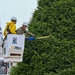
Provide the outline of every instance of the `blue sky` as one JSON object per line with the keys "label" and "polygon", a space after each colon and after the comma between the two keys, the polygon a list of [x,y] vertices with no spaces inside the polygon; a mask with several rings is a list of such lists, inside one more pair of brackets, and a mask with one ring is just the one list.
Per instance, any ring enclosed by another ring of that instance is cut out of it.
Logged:
{"label": "blue sky", "polygon": [[29,22],[30,20],[31,17],[32,19],[32,13],[34,13],[34,12],[37,7],[37,0],[0,0],[0,18],[2,30],[3,31],[7,21],[8,22],[9,22],[11,17],[13,16],[17,17],[18,20],[16,26],[17,28],[21,26],[24,21]]}

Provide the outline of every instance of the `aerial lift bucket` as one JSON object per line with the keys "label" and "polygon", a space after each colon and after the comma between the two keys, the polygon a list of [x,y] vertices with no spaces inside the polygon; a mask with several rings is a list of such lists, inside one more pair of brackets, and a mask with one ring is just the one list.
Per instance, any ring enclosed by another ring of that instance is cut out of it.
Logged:
{"label": "aerial lift bucket", "polygon": [[15,63],[16,61],[16,63],[18,62],[22,62],[23,55],[25,42],[25,35],[18,35],[14,34],[10,34],[6,37],[8,38],[4,41],[4,46],[2,52],[2,54],[3,52],[2,57],[6,59],[4,60],[7,62]]}
{"label": "aerial lift bucket", "polygon": [[2,48],[3,38],[1,26],[0,24],[0,54],[2,54]]}

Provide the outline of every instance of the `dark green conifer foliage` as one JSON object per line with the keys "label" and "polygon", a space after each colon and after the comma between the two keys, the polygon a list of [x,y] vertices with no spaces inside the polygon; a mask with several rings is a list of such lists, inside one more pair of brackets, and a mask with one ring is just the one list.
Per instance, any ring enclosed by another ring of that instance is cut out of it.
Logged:
{"label": "dark green conifer foliage", "polygon": [[47,36],[49,35],[50,37],[45,39],[41,39],[32,41],[26,41],[25,45],[25,49],[24,54],[23,61],[22,63],[18,63],[17,67],[14,67],[11,72],[11,75],[75,75],[75,1],[73,0],[38,0],[38,6],[34,13],[29,25],[29,30],[37,36],[35,37],[43,36]]}

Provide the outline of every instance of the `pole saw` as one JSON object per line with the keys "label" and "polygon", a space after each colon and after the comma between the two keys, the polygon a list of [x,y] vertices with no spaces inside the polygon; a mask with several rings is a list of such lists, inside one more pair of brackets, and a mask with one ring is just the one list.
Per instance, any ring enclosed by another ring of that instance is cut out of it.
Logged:
{"label": "pole saw", "polygon": [[39,37],[36,38],[31,36],[31,37],[24,39],[27,40],[31,40],[40,39],[49,38],[51,36],[47,36]]}

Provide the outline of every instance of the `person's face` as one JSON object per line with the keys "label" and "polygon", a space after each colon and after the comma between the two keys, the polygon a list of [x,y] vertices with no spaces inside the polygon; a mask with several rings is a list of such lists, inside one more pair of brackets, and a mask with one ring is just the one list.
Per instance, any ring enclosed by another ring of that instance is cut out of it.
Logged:
{"label": "person's face", "polygon": [[26,29],[28,27],[24,25],[23,24],[22,29]]}
{"label": "person's face", "polygon": [[17,21],[16,20],[12,20],[12,21],[15,25]]}

